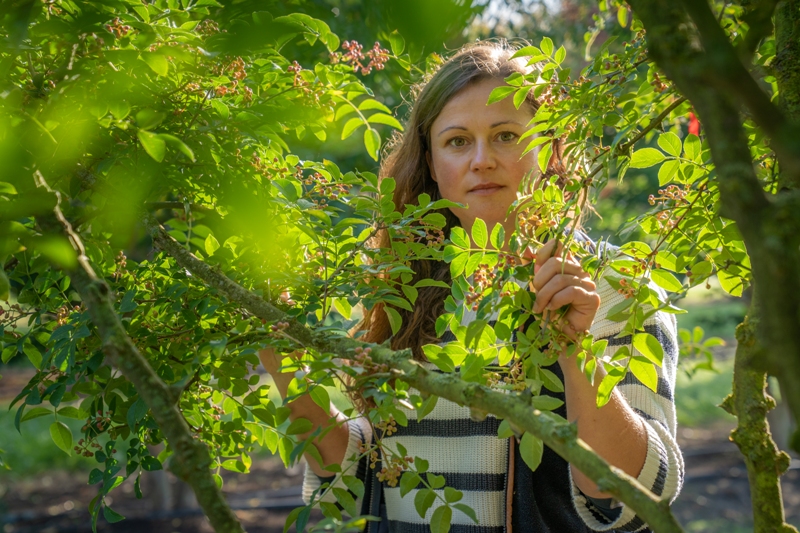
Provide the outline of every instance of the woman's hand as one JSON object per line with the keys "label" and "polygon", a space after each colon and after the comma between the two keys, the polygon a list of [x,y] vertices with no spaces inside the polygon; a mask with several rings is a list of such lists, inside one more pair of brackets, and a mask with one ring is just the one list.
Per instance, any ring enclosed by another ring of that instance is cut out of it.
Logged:
{"label": "woman's hand", "polygon": [[564,258],[562,245],[554,239],[548,242],[534,254],[530,255],[534,262],[534,278],[532,284],[536,297],[533,309],[535,313],[551,312],[568,305],[567,311],[557,324],[561,331],[571,339],[576,340],[577,334],[588,330],[591,326],[601,302],[594,283],[575,258],[568,254]]}

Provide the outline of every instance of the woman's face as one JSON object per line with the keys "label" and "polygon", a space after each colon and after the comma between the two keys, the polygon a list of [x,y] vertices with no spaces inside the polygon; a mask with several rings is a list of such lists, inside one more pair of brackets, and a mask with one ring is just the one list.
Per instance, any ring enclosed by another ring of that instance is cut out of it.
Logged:
{"label": "woman's face", "polygon": [[470,230],[476,218],[484,219],[490,231],[497,222],[504,224],[507,236],[515,229],[513,215],[506,218],[508,208],[515,199],[520,182],[535,164],[536,150],[520,157],[527,143],[517,143],[533,115],[528,105],[516,110],[510,97],[487,106],[488,98],[493,89],[504,84],[503,80],[487,79],[472,84],[454,96],[444,107],[432,125],[428,162],[432,176],[443,198],[466,205],[467,209],[457,208],[451,209],[466,230]]}

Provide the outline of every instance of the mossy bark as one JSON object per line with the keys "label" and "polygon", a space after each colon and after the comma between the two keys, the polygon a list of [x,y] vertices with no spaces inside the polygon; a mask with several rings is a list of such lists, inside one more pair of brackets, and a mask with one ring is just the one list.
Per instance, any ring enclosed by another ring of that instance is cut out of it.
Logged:
{"label": "mossy bark", "polygon": [[783,112],[794,122],[800,122],[800,0],[783,0],[778,6],[775,13],[775,34],[776,56],[772,66],[774,70],[779,90],[779,104]]}
{"label": "mossy bark", "polygon": [[758,321],[757,308],[752,305],[748,315],[737,328],[736,337],[738,342],[735,361],[732,393],[724,400],[722,407],[738,419],[738,426],[731,434],[731,439],[739,448],[745,461],[750,487],[755,533],[798,533],[794,527],[785,523],[780,482],[780,477],[789,468],[790,458],[785,452],[780,451],[773,440],[766,417],[768,411],[775,407],[775,402],[766,392],[766,372],[757,368],[757,362],[762,355],[756,334]]}

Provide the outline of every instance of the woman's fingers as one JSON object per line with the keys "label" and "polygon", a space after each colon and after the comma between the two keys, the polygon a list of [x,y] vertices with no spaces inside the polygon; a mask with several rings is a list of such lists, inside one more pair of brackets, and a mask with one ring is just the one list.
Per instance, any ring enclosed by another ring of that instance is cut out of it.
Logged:
{"label": "woman's fingers", "polygon": [[[596,295],[595,291],[596,287],[595,283],[588,277],[570,273],[558,274],[550,278],[546,284],[536,290],[536,300],[532,311],[539,313],[547,309],[556,309],[568,304],[581,303],[579,300],[584,299],[591,294]],[[583,292],[577,292],[567,289],[580,288]],[[576,298],[570,301],[570,297]],[[589,297],[590,300],[594,298]]]}
{"label": "woman's fingers", "polygon": [[566,260],[560,257],[552,257],[545,262],[541,267],[536,270],[532,284],[535,291],[539,291],[554,277],[558,275],[571,275],[579,277],[589,278],[589,276],[575,260],[570,258]]}
{"label": "woman's fingers", "polygon": [[541,267],[550,259],[561,255],[560,253],[563,247],[559,241],[555,239],[552,239],[546,243],[538,250],[536,252],[534,256],[534,273],[538,272]]}

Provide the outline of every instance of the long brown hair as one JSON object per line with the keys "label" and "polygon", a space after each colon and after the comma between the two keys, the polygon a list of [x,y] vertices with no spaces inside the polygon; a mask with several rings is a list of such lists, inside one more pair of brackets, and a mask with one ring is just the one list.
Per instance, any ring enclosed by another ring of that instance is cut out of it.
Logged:
{"label": "long brown hair", "polygon": [[[394,201],[396,206],[418,203],[418,196],[426,192],[434,201],[441,198],[437,183],[432,179],[427,160],[431,126],[447,103],[458,93],[474,83],[487,79],[502,80],[515,73],[528,74],[531,70],[524,58],[510,59],[518,48],[503,40],[477,42],[463,47],[442,65],[427,81],[420,84],[411,91],[414,103],[403,134],[396,134],[388,146],[380,168],[380,178],[393,177],[396,182]],[[424,360],[421,345],[439,342],[434,329],[436,320],[443,312],[445,299],[451,290],[441,287],[422,287],[412,311],[397,309],[402,319],[402,325],[397,334],[392,337],[390,325],[382,303],[365,312],[361,328],[367,331],[360,339],[370,342],[381,343],[391,338],[392,350],[411,348],[415,359]],[[451,284],[449,265],[443,262],[417,260],[410,263],[415,273],[409,285],[428,278]],[[562,173],[560,141],[554,141],[553,155],[547,174],[558,174]],[[445,234],[460,224],[458,218],[447,209],[440,211],[446,218]],[[388,232],[383,231],[376,237],[378,246],[390,248]],[[540,107],[531,90],[525,102],[534,112]]]}

